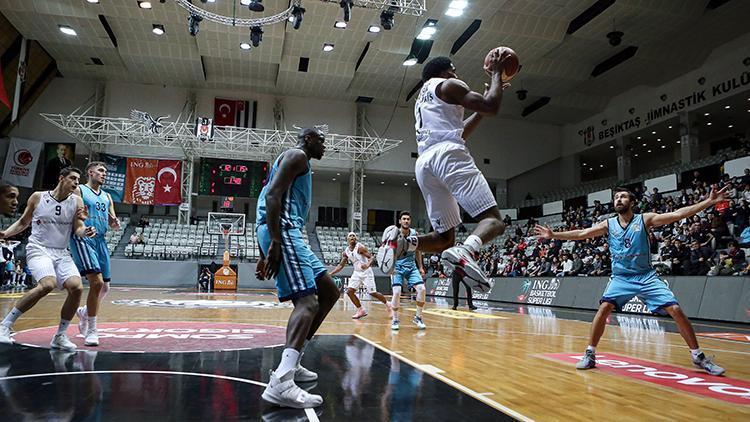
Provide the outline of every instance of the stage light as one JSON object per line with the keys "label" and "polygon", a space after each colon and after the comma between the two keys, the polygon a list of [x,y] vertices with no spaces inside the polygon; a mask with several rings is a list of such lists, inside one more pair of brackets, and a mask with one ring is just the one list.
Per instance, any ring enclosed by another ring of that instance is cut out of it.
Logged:
{"label": "stage light", "polygon": [[153,24],[152,27],[152,32],[157,35],[163,35],[165,32],[164,26],[160,24]]}
{"label": "stage light", "polygon": [[251,27],[251,42],[253,47],[258,47],[259,45],[262,40],[263,31],[261,27],[259,26],[253,26],[255,27]]}
{"label": "stage light", "polygon": [[306,10],[303,7],[295,5],[292,10],[291,14],[291,21],[293,25],[293,29],[298,30],[300,27],[303,20],[304,14]]}
{"label": "stage light", "polygon": [[250,44],[246,42],[242,42],[241,44],[240,42],[240,48],[243,50],[249,50],[251,49],[251,45]]}
{"label": "stage light", "polygon": [[77,36],[77,32],[71,27],[66,25],[59,25],[58,27],[61,32],[67,35],[73,36]]}
{"label": "stage light", "polygon": [[394,17],[394,12],[389,9],[387,10],[383,10],[380,15],[380,21],[381,25],[384,30],[391,30],[395,24]]}
{"label": "stage light", "polygon": [[410,54],[405,60],[403,63],[404,66],[413,66],[417,64],[418,62],[418,60],[416,56],[412,54]]}
{"label": "stage light", "polygon": [[190,35],[195,36],[198,34],[199,30],[200,23],[203,19],[202,17],[194,14],[190,14],[188,17],[188,28]]}

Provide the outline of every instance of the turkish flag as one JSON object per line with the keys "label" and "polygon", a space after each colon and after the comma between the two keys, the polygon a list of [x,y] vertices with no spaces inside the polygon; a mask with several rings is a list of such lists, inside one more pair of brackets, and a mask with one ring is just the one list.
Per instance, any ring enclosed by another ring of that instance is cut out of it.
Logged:
{"label": "turkish flag", "polygon": [[238,101],[218,98],[215,98],[214,121],[214,126],[234,126],[237,112],[237,105]]}
{"label": "turkish flag", "polygon": [[5,105],[10,109],[12,108],[4,85],[4,76],[1,65],[0,66],[0,103],[6,104]]}
{"label": "turkish flag", "polygon": [[159,160],[156,179],[154,204],[165,205],[177,205],[182,202],[181,193],[181,161],[175,160]]}

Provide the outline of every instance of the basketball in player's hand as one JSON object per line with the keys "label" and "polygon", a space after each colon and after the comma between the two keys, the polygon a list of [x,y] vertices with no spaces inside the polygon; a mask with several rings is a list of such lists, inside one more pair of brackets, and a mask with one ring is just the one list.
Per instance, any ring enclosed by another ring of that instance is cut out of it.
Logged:
{"label": "basketball in player's hand", "polygon": [[508,47],[501,46],[489,51],[484,60],[484,70],[490,77],[492,74],[492,57],[494,52],[497,51],[497,55],[501,61],[502,70],[501,81],[508,81],[514,77],[518,72],[520,68],[519,59],[515,51]]}

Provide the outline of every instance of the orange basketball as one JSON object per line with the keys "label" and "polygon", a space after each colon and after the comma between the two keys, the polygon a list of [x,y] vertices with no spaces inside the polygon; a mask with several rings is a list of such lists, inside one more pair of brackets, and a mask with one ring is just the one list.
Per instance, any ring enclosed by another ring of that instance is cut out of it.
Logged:
{"label": "orange basketball", "polygon": [[492,53],[497,50],[501,54],[506,51],[510,53],[510,57],[505,62],[505,66],[502,73],[502,81],[508,81],[514,77],[518,72],[520,68],[519,59],[515,51],[508,47],[501,46],[489,51],[484,60],[484,71],[491,77],[490,62]]}

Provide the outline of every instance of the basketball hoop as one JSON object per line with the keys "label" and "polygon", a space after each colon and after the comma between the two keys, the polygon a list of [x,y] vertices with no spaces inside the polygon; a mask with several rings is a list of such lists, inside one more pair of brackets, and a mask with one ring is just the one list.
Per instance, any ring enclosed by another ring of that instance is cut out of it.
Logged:
{"label": "basketball hoop", "polygon": [[221,269],[214,274],[215,289],[236,290],[237,286],[237,274],[230,268],[230,236],[240,236],[245,235],[246,230],[245,223],[245,214],[229,213],[209,212],[206,233],[214,235],[221,235],[224,241],[223,264]]}

